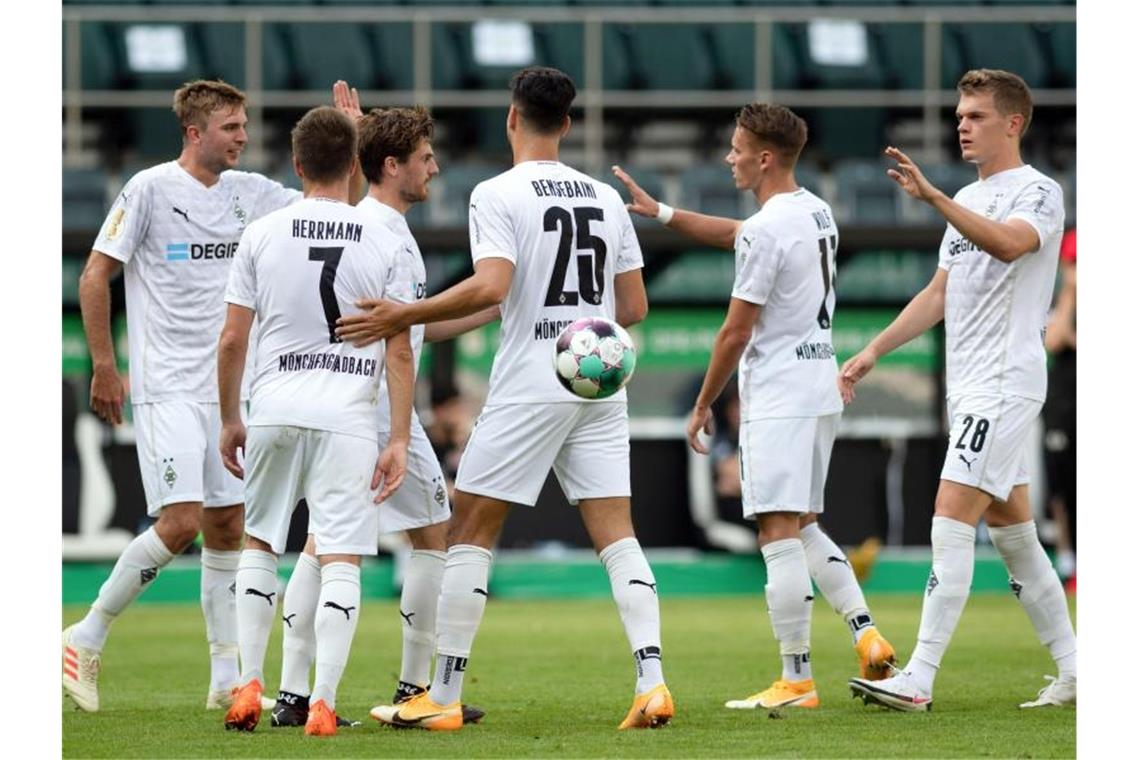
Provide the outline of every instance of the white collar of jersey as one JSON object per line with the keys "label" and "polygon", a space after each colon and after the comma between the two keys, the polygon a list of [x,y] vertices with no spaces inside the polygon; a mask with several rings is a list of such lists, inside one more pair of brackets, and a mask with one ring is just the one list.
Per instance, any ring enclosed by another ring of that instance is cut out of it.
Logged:
{"label": "white collar of jersey", "polygon": [[387,225],[391,228],[406,228],[408,227],[405,215],[401,213],[396,209],[370,195],[366,195],[359,203],[369,202],[374,205]]}
{"label": "white collar of jersey", "polygon": [[189,172],[176,160],[172,160],[171,163],[176,171],[180,172],[184,177],[196,185],[205,190],[210,191],[220,186],[222,177],[226,173],[218,174],[218,180],[211,185],[207,185],[194,176]]}
{"label": "white collar of jersey", "polygon": [[344,202],[337,199],[324,196],[316,195],[306,197],[306,200],[320,201],[336,203],[342,203]]}
{"label": "white collar of jersey", "polygon": [[1014,176],[1014,173],[1033,168],[1030,164],[1024,163],[1022,165],[1001,171],[990,175],[984,179],[979,179],[980,182],[987,183],[995,180],[999,178],[1003,178],[1009,176]]}

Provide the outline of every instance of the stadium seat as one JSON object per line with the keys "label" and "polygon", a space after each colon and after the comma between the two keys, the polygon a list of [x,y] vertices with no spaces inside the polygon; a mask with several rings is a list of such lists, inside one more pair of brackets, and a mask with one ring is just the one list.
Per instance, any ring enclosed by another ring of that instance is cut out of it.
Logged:
{"label": "stadium seat", "polygon": [[899,208],[898,197],[900,192],[895,183],[886,175],[886,162],[851,159],[837,163],[834,172],[837,188],[835,211],[840,222],[874,225],[893,225],[899,222]]}
{"label": "stadium seat", "polygon": [[809,138],[804,152],[816,161],[825,162],[848,157],[879,155],[886,142],[887,113],[886,109],[870,108],[837,108],[814,108],[794,109],[808,122]]}
{"label": "stadium seat", "polygon": [[[203,76],[207,78],[219,78],[240,88],[246,87],[244,51],[245,47],[245,30],[243,24],[231,23],[205,23],[194,25],[192,33],[196,36],[203,56]],[[276,89],[268,86],[269,77],[263,83],[267,89]],[[263,64],[263,77],[267,72],[268,64]],[[263,50],[266,45],[263,34]]]}
{"label": "stadium seat", "polygon": [[[80,26],[80,46],[81,68],[80,86],[84,89],[93,90],[116,89],[119,85],[119,64],[115,57],[107,24],[95,22],[83,22]],[[66,76],[66,63],[68,34],[65,26],[63,51],[64,61],[64,76]]]}
{"label": "stadium seat", "polygon": [[[870,24],[870,30],[878,48],[885,75],[885,86],[892,89],[920,90],[925,89],[923,31],[922,24],[898,23]],[[953,89],[958,79],[965,70],[962,64],[960,46],[957,38],[944,24],[942,32],[940,84],[943,89]]]}
{"label": "stadium seat", "polygon": [[[534,29],[536,50],[539,60],[568,74],[580,89],[584,86],[584,30],[581,24],[535,24]],[[619,65],[624,65],[624,60],[614,55],[603,55],[603,67]],[[608,36],[616,34],[611,26],[603,29],[603,46]]]}
{"label": "stadium seat", "polygon": [[1046,87],[1048,80],[1048,69],[1044,54],[1032,29],[1026,24],[958,24],[951,27],[954,33],[961,39],[963,54],[963,71],[981,67],[1002,69],[1017,72],[1030,88]]}
{"label": "stadium seat", "polygon": [[468,208],[471,192],[477,184],[503,171],[506,167],[487,164],[456,164],[448,166],[433,183],[437,202],[435,223],[445,225],[466,225],[468,216]]}
{"label": "stadium seat", "polygon": [[[656,172],[649,169],[623,167],[635,181],[652,196],[660,201],[664,201],[666,197],[663,178]],[[611,171],[607,170],[600,177],[603,181],[615,188],[624,201],[629,202],[630,198],[628,191]],[[648,219],[636,214],[631,214],[632,219],[635,226],[650,226],[658,224],[657,220]]]}
{"label": "stadium seat", "polygon": [[651,304],[660,301],[685,302],[701,302],[723,304],[726,296],[731,293],[735,277],[735,258],[730,252],[704,249],[686,251],[647,283],[647,293]]}
{"label": "stadium seat", "polygon": [[[119,67],[120,85],[126,89],[174,89],[189,80],[200,78],[203,72],[201,56],[195,35],[191,33],[189,25],[174,23],[147,23],[117,22],[106,25],[116,62]],[[158,52],[170,43],[179,44],[184,55],[180,58],[172,54],[169,58]],[[166,35],[171,28],[175,30],[168,37],[155,37],[151,35]],[[136,46],[132,57],[131,44]],[[151,39],[139,39],[149,35]]]}
{"label": "stadium seat", "polygon": [[409,90],[413,88],[412,45],[412,28],[410,24],[403,23],[367,24],[374,68],[375,84],[379,89],[400,90]]}
{"label": "stadium seat", "polygon": [[[716,84],[723,89],[750,90],[755,88],[755,26],[751,24],[717,24],[708,26],[712,42],[711,54],[714,64]],[[796,89],[800,87],[801,66],[802,55],[790,33],[784,25],[774,24],[772,28],[770,56],[773,89]]]}
{"label": "stadium seat", "polygon": [[262,28],[262,87],[267,90],[291,90],[297,87],[293,64],[294,58],[291,52],[291,42],[288,36],[286,25],[278,23],[265,23]]}
{"label": "stadium seat", "polygon": [[706,214],[737,219],[744,217],[744,194],[735,188],[729,167],[723,164],[696,165],[683,172],[680,178],[681,190],[681,206]]}
{"label": "stadium seat", "polygon": [[170,108],[140,108],[128,110],[127,117],[131,139],[129,144],[133,147],[137,161],[149,160],[151,164],[176,158],[181,150],[181,138],[178,123]]}
{"label": "stadium seat", "polygon": [[301,90],[327,90],[339,79],[344,79],[360,89],[372,89],[377,79],[371,53],[371,43],[365,26],[358,23],[308,23],[298,22],[287,25],[292,44],[291,51]]}
{"label": "stadium seat", "polygon": [[633,82],[636,87],[654,90],[683,89],[691,90],[708,89],[713,85],[713,66],[710,53],[707,28],[680,24],[636,24],[628,26],[633,68]]}
{"label": "stadium seat", "polygon": [[866,50],[866,56],[862,61],[844,64],[819,59],[813,52],[812,36],[823,28],[813,29],[812,24],[788,24],[782,26],[802,53],[800,78],[804,89],[881,89],[885,84],[886,78],[879,57],[879,50],[866,26],[862,27]]}
{"label": "stadium seat", "polygon": [[63,213],[63,231],[82,231],[93,232],[101,227],[107,212],[107,191],[108,179],[106,173],[101,169],[64,169],[62,185]]}
{"label": "stadium seat", "polygon": [[1076,24],[1068,24],[1042,25],[1045,41],[1045,45],[1050,62],[1050,82],[1052,87],[1067,88],[1076,88],[1077,68],[1077,41]]}

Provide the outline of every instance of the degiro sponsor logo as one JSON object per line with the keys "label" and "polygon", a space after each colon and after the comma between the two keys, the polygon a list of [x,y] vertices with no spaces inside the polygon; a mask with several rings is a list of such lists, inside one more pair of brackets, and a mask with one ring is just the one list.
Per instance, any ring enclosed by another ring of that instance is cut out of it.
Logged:
{"label": "degiro sponsor logo", "polygon": [[233,257],[238,246],[238,242],[220,243],[169,243],[166,247],[166,261],[229,259]]}

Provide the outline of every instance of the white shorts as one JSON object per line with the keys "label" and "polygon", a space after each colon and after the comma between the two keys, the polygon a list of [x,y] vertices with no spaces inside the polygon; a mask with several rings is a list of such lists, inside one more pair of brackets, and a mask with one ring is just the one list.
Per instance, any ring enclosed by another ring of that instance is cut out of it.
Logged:
{"label": "white shorts", "polygon": [[315,535],[317,555],[330,554],[372,555],[376,553],[379,507],[373,503],[370,483],[379,453],[375,441],[337,433],[290,426],[255,426],[248,428],[245,455],[246,533],[269,544],[277,555],[284,551],[292,514],[299,500],[305,497],[309,512],[309,531]]}
{"label": "white shorts", "polygon": [[940,478],[977,488],[1002,501],[1006,500],[1014,487],[1029,483],[1029,463],[1026,443],[1034,421],[1040,413],[1043,402],[1015,396],[965,395],[948,399],[950,430],[947,453]]}
{"label": "white shorts", "polygon": [[777,512],[822,513],[824,509],[823,499],[830,458],[841,415],[837,413],[816,417],[763,419],[743,422],[740,430],[741,488],[744,517],[753,517],[760,513]]}
{"label": "white shorts", "polygon": [[[412,430],[408,451],[406,476],[402,484],[379,508],[379,533],[387,533],[418,528],[443,522],[450,518],[450,507],[446,485],[440,464],[422,427],[415,426]],[[388,445],[389,433],[385,431],[379,434],[378,443],[381,452]]]}
{"label": "white shorts", "polygon": [[629,424],[626,402],[507,404],[484,408],[477,421],[461,459],[456,480],[457,490],[529,506],[534,505],[552,466],[567,499],[573,505],[582,499],[630,497],[629,450]]}
{"label": "white shorts", "polygon": [[149,516],[156,517],[163,507],[174,503],[197,502],[208,508],[241,504],[243,500],[243,482],[227,471],[223,465],[219,448],[221,425],[219,405],[215,403],[183,401],[133,404],[136,447]]}

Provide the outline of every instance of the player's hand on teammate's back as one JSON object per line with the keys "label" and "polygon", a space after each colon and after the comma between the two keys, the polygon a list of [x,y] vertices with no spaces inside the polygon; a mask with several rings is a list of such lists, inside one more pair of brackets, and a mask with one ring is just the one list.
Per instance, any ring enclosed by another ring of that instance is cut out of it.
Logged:
{"label": "player's hand on teammate's back", "polygon": [[615,176],[623,183],[630,193],[632,202],[625,205],[628,211],[647,217],[655,218],[659,211],[659,202],[650,195],[642,188],[618,165],[613,165],[612,170]]}
{"label": "player's hand on teammate's back", "polygon": [[395,302],[365,299],[356,303],[357,307],[366,310],[359,314],[341,317],[337,322],[336,334],[343,340],[351,343],[357,347],[363,347],[401,332],[409,326],[401,320],[402,307]]}
{"label": "player's hand on teammate's back", "polygon": [[702,431],[711,438],[715,431],[714,419],[711,414],[711,408],[694,406],[686,427],[687,440],[692,449],[698,453],[707,455],[709,451],[708,446],[700,440],[699,433]]}
{"label": "player's hand on teammate's back", "polygon": [[244,479],[244,470],[237,457],[237,450],[241,449],[244,457],[246,442],[246,429],[244,423],[239,422],[229,424],[223,423],[220,442],[220,450],[224,466],[231,474],[240,479]]}
{"label": "player's hand on teammate's back", "polygon": [[907,193],[918,200],[931,201],[940,191],[928,181],[916,165],[905,153],[891,145],[884,150],[885,155],[897,161],[897,168],[887,170],[888,175]]}
{"label": "player's hand on teammate's back", "polygon": [[371,484],[373,490],[380,489],[373,502],[379,504],[390,497],[401,485],[405,477],[407,461],[407,442],[401,443],[391,442],[381,453],[377,461]]}
{"label": "player's hand on teammate's back", "polygon": [[867,374],[874,366],[876,362],[876,358],[870,350],[866,349],[846,361],[837,376],[837,382],[839,390],[845,404],[851,403],[855,396],[854,389],[855,384]]}
{"label": "player's hand on teammate's back", "polygon": [[114,367],[104,369],[96,368],[93,373],[90,389],[90,405],[94,413],[101,419],[111,424],[122,424],[122,415],[125,393],[124,381]]}
{"label": "player's hand on teammate's back", "polygon": [[360,104],[358,92],[356,88],[350,88],[348,84],[343,80],[338,80],[333,87],[333,92],[334,106],[339,110],[354,120],[361,118],[363,114]]}

